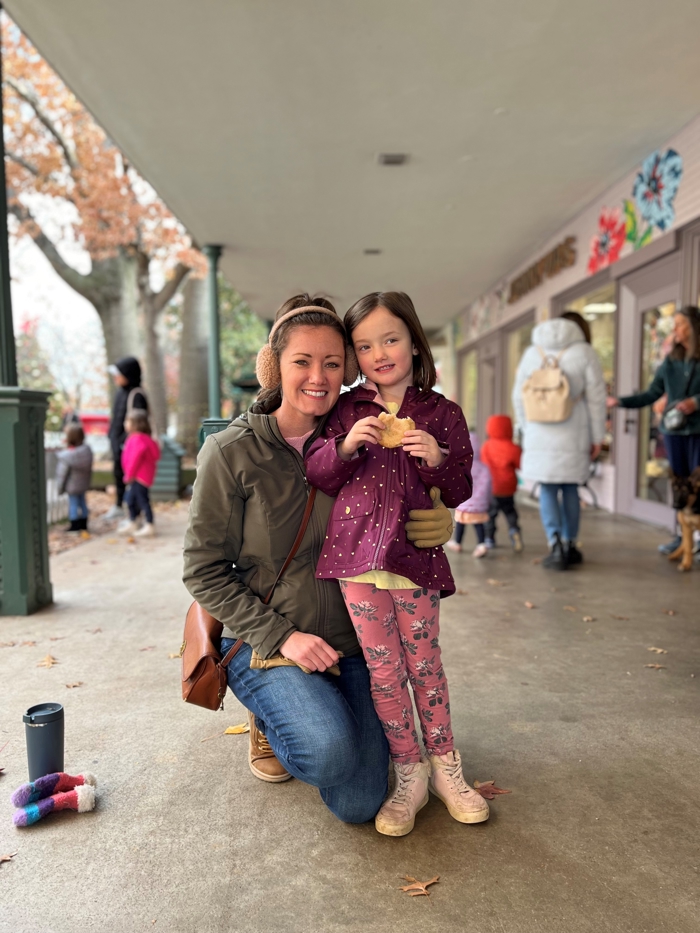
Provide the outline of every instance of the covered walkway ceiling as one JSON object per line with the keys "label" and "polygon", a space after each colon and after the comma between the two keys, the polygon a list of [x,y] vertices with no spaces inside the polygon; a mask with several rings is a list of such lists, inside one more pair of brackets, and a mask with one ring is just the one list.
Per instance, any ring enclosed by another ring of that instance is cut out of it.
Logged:
{"label": "covered walkway ceiling", "polygon": [[[265,318],[295,289],[324,290],[341,310],[366,291],[389,287],[409,291],[429,327],[444,322],[521,261],[586,204],[700,111],[698,84],[700,5],[696,0],[588,0],[583,4],[558,0],[293,0],[7,0],[6,9],[200,242],[224,244],[223,271]],[[376,158],[379,153],[408,153],[405,166],[382,166]]]}

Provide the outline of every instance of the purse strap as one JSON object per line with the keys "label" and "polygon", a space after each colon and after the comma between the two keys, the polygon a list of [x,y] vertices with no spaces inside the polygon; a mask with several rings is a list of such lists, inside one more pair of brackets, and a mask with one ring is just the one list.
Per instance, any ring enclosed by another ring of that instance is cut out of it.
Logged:
{"label": "purse strap", "polygon": [[[263,600],[263,605],[268,605],[271,599],[278,582],[288,568],[296,554],[304,537],[311,515],[317,491],[316,487],[311,487],[302,519],[298,532],[289,553],[270,590],[267,595]],[[220,663],[222,668],[225,668],[240,649],[244,643],[243,639],[238,639],[232,646]]]}
{"label": "purse strap", "polygon": [[300,546],[306,531],[312,511],[317,491],[316,487],[311,487],[309,493],[305,509],[299,529],[296,537],[288,555],[273,584],[267,595],[263,600],[263,605],[268,605],[271,599],[278,582],[290,565]]}

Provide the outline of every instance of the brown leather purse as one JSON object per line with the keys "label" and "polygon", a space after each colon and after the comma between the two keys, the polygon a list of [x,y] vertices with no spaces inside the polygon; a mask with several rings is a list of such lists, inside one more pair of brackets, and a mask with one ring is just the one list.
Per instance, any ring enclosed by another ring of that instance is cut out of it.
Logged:
{"label": "brown leather purse", "polygon": [[[222,709],[227,686],[227,665],[244,644],[243,639],[238,639],[222,659],[220,651],[220,644],[223,625],[195,601],[188,610],[185,623],[183,642],[180,651],[182,662],[182,695],[183,701],[215,711]],[[269,592],[263,600],[263,604],[269,604],[277,584],[289,566],[300,546],[310,519],[317,490],[311,486],[300,527],[291,549]]]}

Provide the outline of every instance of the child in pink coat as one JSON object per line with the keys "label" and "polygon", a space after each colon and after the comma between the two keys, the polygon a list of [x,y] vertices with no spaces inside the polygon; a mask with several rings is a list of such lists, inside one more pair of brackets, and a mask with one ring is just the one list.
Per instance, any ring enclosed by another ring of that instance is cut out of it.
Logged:
{"label": "child in pink coat", "polygon": [[[125,483],[128,487],[125,499],[129,509],[130,518],[119,527],[119,533],[142,537],[153,536],[155,532],[152,510],[149,495],[149,489],[153,484],[160,455],[159,445],[152,438],[148,414],[140,409],[134,409],[127,417],[125,424],[128,436],[121,455]],[[142,513],[145,519],[143,526],[139,529],[138,518]]]}
{"label": "child in pink coat", "polygon": [[455,512],[455,531],[453,539],[446,543],[446,547],[454,552],[462,552],[462,541],[466,525],[473,525],[477,539],[477,545],[473,552],[474,558],[482,558],[487,555],[488,549],[485,543],[485,523],[488,522],[492,493],[491,475],[487,467],[481,462],[479,443],[475,434],[470,434],[474,457],[472,468],[472,494],[470,498],[456,507]]}

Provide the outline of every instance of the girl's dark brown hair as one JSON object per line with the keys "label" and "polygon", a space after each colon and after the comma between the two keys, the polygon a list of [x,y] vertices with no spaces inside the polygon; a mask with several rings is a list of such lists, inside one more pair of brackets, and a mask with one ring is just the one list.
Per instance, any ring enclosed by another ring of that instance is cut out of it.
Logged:
{"label": "girl's dark brown hair", "polygon": [[365,296],[355,303],[346,313],[344,321],[348,339],[352,342],[352,334],[359,324],[378,307],[384,308],[407,325],[413,345],[418,352],[413,358],[413,384],[423,391],[428,391],[433,388],[437,380],[435,365],[428,341],[412,301],[405,292],[375,292]]}
{"label": "girl's dark brown hair", "polygon": [[135,433],[141,433],[149,435],[152,435],[152,431],[148,415],[143,409],[134,409],[128,414],[127,419],[130,424],[130,430]]}
{"label": "girl's dark brown hair", "polygon": [[[336,316],[337,322],[322,312],[309,311],[297,315],[281,325],[273,334],[270,345],[279,362],[282,353],[288,344],[291,333],[296,327],[305,326],[309,327],[326,326],[336,331],[342,338],[344,348],[347,342],[345,330],[335,308],[331,302],[320,296],[312,297],[307,293],[301,293],[285,301],[276,312],[275,321],[290,311],[308,306],[314,306],[326,309]],[[271,389],[262,389],[249,410],[256,414],[268,414],[280,407],[282,400],[281,384]]]}
{"label": "girl's dark brown hair", "polygon": [[686,306],[674,313],[684,316],[690,322],[691,333],[690,346],[687,352],[683,344],[675,343],[669,355],[673,359],[683,360],[686,359],[700,359],[700,309],[695,306]]}
{"label": "girl's dark brown hair", "polygon": [[66,429],[65,433],[67,445],[76,447],[82,445],[84,442],[85,436],[83,428],[79,425],[75,424],[71,424]]}
{"label": "girl's dark brown hair", "polygon": [[591,331],[589,322],[579,313],[575,311],[568,310],[561,313],[561,318],[571,321],[580,327],[587,343],[591,345]]}

